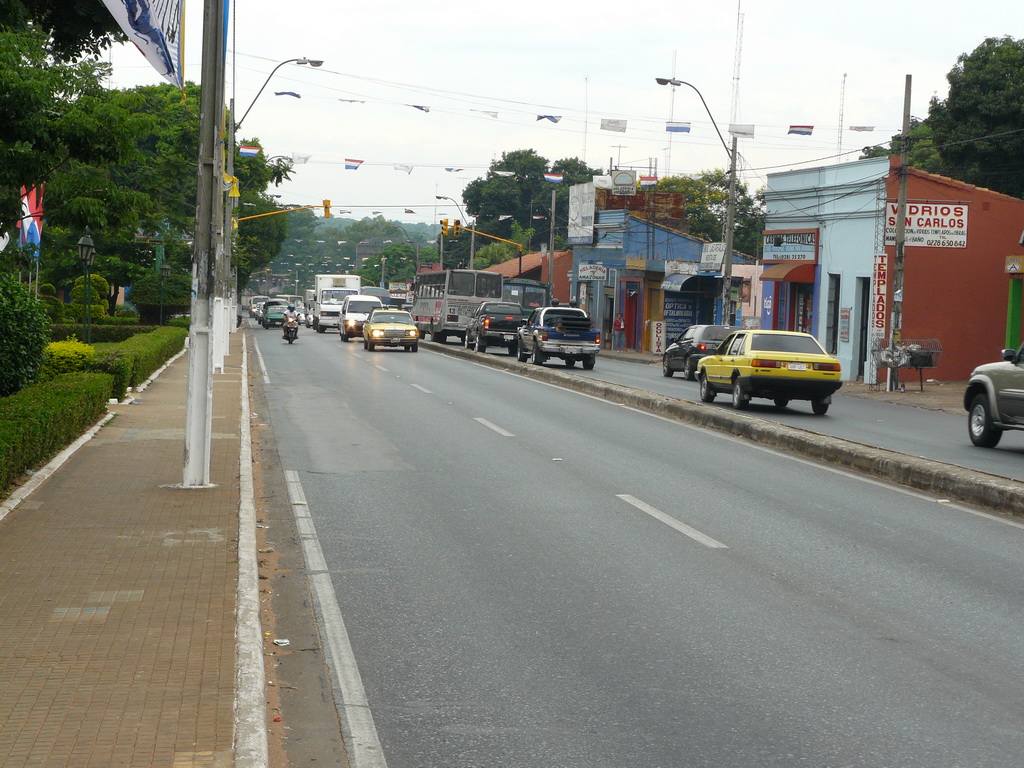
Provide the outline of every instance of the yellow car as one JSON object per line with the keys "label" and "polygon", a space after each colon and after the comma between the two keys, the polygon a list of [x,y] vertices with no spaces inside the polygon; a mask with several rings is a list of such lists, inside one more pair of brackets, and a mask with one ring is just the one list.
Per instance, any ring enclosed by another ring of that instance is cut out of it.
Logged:
{"label": "yellow car", "polygon": [[386,309],[375,309],[363,323],[363,336],[364,348],[372,352],[376,346],[403,346],[407,351],[418,352],[419,333],[409,312],[405,311]]}
{"label": "yellow car", "polygon": [[837,358],[828,354],[812,335],[800,332],[757,330],[745,330],[731,333],[712,355],[706,356],[699,361],[697,374],[702,402],[712,402],[718,393],[731,393],[734,407],[739,410],[746,409],[752,397],[771,399],[778,408],[786,407],[791,400],[809,400],[814,414],[825,415],[831,403],[831,395],[842,387],[840,363]]}

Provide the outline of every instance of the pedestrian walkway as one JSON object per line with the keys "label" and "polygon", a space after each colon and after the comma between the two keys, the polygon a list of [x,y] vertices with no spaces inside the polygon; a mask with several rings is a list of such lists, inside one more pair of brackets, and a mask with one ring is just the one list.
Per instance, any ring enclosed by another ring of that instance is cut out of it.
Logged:
{"label": "pedestrian walkway", "polygon": [[236,673],[236,593],[238,566],[239,465],[242,361],[241,334],[233,334],[224,372],[214,377],[210,476],[211,488],[173,488],[182,481],[188,354],[179,357],[129,403],[109,406],[115,416],[0,522],[0,766],[11,768],[109,768],[113,766],[185,768],[227,768],[233,764]]}

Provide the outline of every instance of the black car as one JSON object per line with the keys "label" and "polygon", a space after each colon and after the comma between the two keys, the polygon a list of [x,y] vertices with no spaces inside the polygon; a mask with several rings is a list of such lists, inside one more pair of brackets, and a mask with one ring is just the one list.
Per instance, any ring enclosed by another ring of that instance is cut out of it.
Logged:
{"label": "black car", "polygon": [[685,329],[683,333],[671,342],[663,354],[662,365],[663,376],[670,377],[677,371],[683,372],[687,380],[694,381],[698,362],[705,355],[713,354],[721,343],[735,328],[722,325],[692,325]]}

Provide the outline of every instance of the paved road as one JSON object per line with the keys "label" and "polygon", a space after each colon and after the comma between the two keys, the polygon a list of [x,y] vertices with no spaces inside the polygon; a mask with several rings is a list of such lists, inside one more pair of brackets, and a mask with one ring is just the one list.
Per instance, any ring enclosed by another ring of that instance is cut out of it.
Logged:
{"label": "paved road", "polygon": [[[854,397],[844,397],[841,392],[833,397],[834,403],[826,417],[817,417],[812,414],[808,403],[794,401],[787,409],[777,409],[768,401],[753,400],[746,414],[806,430],[978,470],[999,476],[1024,480],[1024,432],[1006,434],[997,450],[981,450],[971,444],[966,432],[966,413],[948,413],[908,407]],[[575,374],[601,381],[637,388],[693,402],[699,402],[698,384],[683,379],[681,375],[669,378],[662,377],[660,365],[644,365],[602,357],[593,370],[572,369]],[[731,410],[729,398],[720,395],[713,406]],[[555,369],[564,368],[558,360],[546,364]],[[487,355],[505,356],[500,350]]]}
{"label": "paved road", "polygon": [[[353,667],[368,703],[342,701],[343,720],[350,725],[370,713],[383,756],[367,748],[354,768],[448,766],[790,766],[794,765],[1007,766],[1024,754],[1021,580],[1023,526],[814,465],[740,441],[488,368],[426,353],[376,352],[308,333],[290,348],[269,332],[257,335],[268,376],[265,394],[283,462],[302,493],[323,563],[310,577],[328,579],[352,661],[337,677],[349,696]],[[337,625],[324,628],[329,642],[338,641]]]}

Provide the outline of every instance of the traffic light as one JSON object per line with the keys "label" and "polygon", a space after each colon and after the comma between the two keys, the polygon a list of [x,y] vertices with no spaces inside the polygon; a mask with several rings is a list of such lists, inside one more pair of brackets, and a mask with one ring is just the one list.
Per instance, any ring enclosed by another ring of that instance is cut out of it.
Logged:
{"label": "traffic light", "polygon": [[331,218],[331,213],[330,209],[331,203],[329,199],[324,199],[323,204],[324,218]]}
{"label": "traffic light", "polygon": [[441,219],[440,222],[442,234],[447,237],[449,233],[449,224],[447,219]]}
{"label": "traffic light", "polygon": [[454,220],[453,227],[453,237],[458,238],[461,232],[461,225],[460,220]]}

